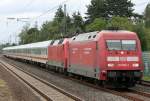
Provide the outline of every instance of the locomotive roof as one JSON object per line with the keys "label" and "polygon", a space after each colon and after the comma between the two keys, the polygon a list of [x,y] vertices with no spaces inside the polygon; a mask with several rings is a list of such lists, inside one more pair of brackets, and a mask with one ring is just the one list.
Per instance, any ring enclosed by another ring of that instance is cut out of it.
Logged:
{"label": "locomotive roof", "polygon": [[135,33],[130,31],[122,30],[101,30],[103,31],[98,31],[86,33],[80,34],[76,36],[72,37],[70,41],[83,41],[90,40],[94,40],[98,37],[96,36],[103,35],[107,35],[111,34],[109,35],[114,34],[130,34],[135,35]]}
{"label": "locomotive roof", "polygon": [[[128,31],[127,30],[102,30],[101,33],[116,33],[116,34],[119,33],[119,34],[136,34],[134,32]],[[116,32],[117,32],[117,33]]]}
{"label": "locomotive roof", "polygon": [[22,45],[9,47],[4,48],[3,50],[8,50],[15,49],[19,49],[32,48],[43,48],[48,47],[51,42],[51,40],[47,40],[49,41],[46,41],[34,43]]}
{"label": "locomotive roof", "polygon": [[69,38],[63,38],[61,39],[51,41],[53,42],[49,45],[53,46],[61,44],[63,44],[67,41],[65,40],[69,40]]}
{"label": "locomotive roof", "polygon": [[80,34],[71,38],[71,41],[78,41],[87,40],[91,40],[95,39],[97,35],[99,32],[100,31],[94,31],[96,32],[92,32]]}

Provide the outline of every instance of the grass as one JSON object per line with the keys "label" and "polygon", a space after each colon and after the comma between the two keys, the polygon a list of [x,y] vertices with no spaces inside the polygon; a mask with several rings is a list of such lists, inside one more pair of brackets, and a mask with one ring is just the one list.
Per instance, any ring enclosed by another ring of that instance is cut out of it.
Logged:
{"label": "grass", "polygon": [[6,85],[6,83],[2,80],[0,78],[0,87],[5,87]]}
{"label": "grass", "polygon": [[144,80],[146,81],[150,81],[150,76],[144,76],[143,79]]}
{"label": "grass", "polygon": [[1,79],[0,80],[0,101],[12,101],[12,97],[11,92],[8,87],[5,81]]}

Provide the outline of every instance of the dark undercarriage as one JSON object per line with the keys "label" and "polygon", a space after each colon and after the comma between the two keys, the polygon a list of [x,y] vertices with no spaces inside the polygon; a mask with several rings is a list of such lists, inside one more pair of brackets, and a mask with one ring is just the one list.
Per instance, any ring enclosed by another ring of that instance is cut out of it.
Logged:
{"label": "dark undercarriage", "polygon": [[142,72],[140,71],[108,71],[107,80],[108,78],[107,83],[107,84],[113,86],[111,87],[120,88],[126,88],[135,86],[135,84],[140,82],[142,76]]}

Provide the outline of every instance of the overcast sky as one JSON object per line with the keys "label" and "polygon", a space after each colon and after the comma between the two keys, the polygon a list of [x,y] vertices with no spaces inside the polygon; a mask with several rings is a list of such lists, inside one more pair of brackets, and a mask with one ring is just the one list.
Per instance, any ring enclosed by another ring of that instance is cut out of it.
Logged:
{"label": "overcast sky", "polygon": [[[32,27],[37,20],[39,26],[39,28],[41,24],[47,20],[52,20],[57,9],[58,5],[66,3],[67,5],[67,11],[71,16],[74,11],[80,11],[83,17],[84,15],[85,17],[86,9],[87,11],[86,5],[90,4],[90,1],[92,0],[1,0],[0,5],[0,29],[1,27],[0,34],[0,43],[13,42],[18,40],[17,34],[20,32],[22,28],[26,23],[26,22],[17,21],[15,20],[10,20],[6,18],[31,18],[27,20],[30,24]],[[149,1],[150,0],[131,0],[135,5],[134,10],[135,8],[135,12],[142,14],[145,8]],[[44,14],[47,10],[51,10],[48,13]],[[42,15],[44,16],[39,16]]]}

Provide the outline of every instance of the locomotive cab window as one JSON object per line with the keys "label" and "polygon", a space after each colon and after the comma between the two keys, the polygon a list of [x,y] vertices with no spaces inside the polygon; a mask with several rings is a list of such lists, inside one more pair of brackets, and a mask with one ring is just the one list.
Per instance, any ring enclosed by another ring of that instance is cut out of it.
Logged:
{"label": "locomotive cab window", "polygon": [[136,50],[136,41],[134,40],[122,40],[122,49],[125,50]]}
{"label": "locomotive cab window", "polygon": [[108,50],[130,50],[128,51],[132,50],[136,50],[136,40],[106,40],[106,42]]}
{"label": "locomotive cab window", "polygon": [[108,50],[121,50],[121,40],[106,40]]}

